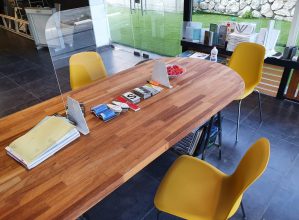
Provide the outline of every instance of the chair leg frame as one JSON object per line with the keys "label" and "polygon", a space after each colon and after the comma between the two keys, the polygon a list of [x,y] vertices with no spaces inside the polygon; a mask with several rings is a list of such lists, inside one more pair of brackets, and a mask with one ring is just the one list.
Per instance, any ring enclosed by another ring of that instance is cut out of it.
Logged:
{"label": "chair leg frame", "polygon": [[238,142],[239,127],[240,125],[240,118],[241,110],[242,100],[239,100],[238,109],[237,125],[236,136],[236,137],[235,141]]}
{"label": "chair leg frame", "polygon": [[243,201],[241,201],[241,208],[243,216],[243,219],[246,220],[247,218],[245,210],[243,203]]}
{"label": "chair leg frame", "polygon": [[[238,142],[238,135],[239,131],[240,121],[241,108],[242,100],[239,100],[238,111],[237,125],[236,136],[236,142]],[[260,91],[255,89],[256,93],[257,91],[258,99],[259,109],[260,119],[260,123],[264,122],[263,121],[262,112],[261,95],[260,92],[258,92]]]}
{"label": "chair leg frame", "polygon": [[218,120],[218,130],[219,128],[218,135],[218,139],[219,143],[218,144],[219,152],[218,159],[221,160],[222,156],[222,119],[221,112],[220,110],[217,114]]}
{"label": "chair leg frame", "polygon": [[159,220],[159,219],[161,212],[160,210],[156,209],[157,211],[156,219]]}
{"label": "chair leg frame", "polygon": [[207,137],[205,141],[203,150],[201,159],[204,160],[205,160],[206,149],[208,145],[209,141],[209,138],[211,133],[212,127],[214,121],[214,117],[216,116],[212,116],[209,122],[208,127],[207,133],[206,137]]}
{"label": "chair leg frame", "polygon": [[257,92],[258,96],[259,107],[260,119],[260,123],[263,121],[262,112],[261,100],[261,96],[259,90],[254,90]]}

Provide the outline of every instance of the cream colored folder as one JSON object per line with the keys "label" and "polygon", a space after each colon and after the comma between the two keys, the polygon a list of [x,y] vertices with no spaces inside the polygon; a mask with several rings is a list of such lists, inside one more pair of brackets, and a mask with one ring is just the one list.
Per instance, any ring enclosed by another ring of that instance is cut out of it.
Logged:
{"label": "cream colored folder", "polygon": [[50,116],[45,119],[41,122],[35,127],[27,133],[14,141],[8,146],[10,152],[14,154],[19,158],[23,160],[26,164],[30,164],[36,160],[49,149],[54,145],[58,143],[59,141],[70,133],[75,129],[75,126],[67,122],[65,118]]}

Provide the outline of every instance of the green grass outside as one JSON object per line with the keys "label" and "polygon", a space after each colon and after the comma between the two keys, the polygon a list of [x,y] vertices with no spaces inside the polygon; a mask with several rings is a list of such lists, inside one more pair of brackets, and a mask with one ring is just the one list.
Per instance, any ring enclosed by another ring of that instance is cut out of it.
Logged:
{"label": "green grass outside", "polygon": [[[138,12],[131,14],[128,8],[114,7],[109,6],[108,9],[108,20],[109,22],[112,40],[117,43],[123,44],[143,50],[169,56],[174,56],[182,52],[180,44],[181,36],[181,32],[183,13],[173,13],[167,12],[163,13],[152,11],[147,11],[143,16]],[[228,21],[232,20],[232,17],[227,15],[209,14],[204,13],[200,14],[193,14],[192,20],[203,23],[203,28],[208,28],[210,23],[214,23],[219,24],[224,21]],[[283,47],[282,46],[286,44],[291,23],[287,21],[276,21],[275,27],[281,30],[280,36],[278,42],[277,51],[282,51]],[[260,19],[246,19],[237,17],[233,17],[234,20],[238,22],[255,22],[257,25],[257,33],[260,28],[268,26],[269,19],[262,18]]]}

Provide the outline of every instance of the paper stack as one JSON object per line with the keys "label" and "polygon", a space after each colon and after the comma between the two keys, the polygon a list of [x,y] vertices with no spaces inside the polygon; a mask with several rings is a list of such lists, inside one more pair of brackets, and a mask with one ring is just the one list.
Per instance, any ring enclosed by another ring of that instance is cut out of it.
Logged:
{"label": "paper stack", "polygon": [[190,57],[190,58],[205,59],[210,55],[208,54],[199,52],[195,52],[195,53],[188,57]]}
{"label": "paper stack", "polygon": [[239,43],[244,42],[255,42],[257,33],[249,34],[243,34],[233,33],[228,36],[228,41],[227,50],[230,51],[234,51],[235,48]]}
{"label": "paper stack", "polygon": [[12,157],[23,165],[28,169],[30,169],[36,166],[76,139],[80,136],[80,134],[74,125],[70,124],[65,118],[61,117],[52,116],[48,116],[41,121],[41,122],[28,132],[24,135],[12,142],[6,149],[7,153]]}
{"label": "paper stack", "polygon": [[227,50],[230,51],[234,51],[235,47],[240,43],[245,42],[256,42],[256,40],[257,34],[255,33],[256,25],[255,23],[236,23],[234,28],[234,32],[228,35],[228,41]]}

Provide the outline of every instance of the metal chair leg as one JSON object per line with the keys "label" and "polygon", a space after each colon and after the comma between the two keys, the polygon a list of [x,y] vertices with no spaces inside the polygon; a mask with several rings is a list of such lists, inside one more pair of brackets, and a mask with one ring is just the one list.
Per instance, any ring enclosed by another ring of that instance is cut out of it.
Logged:
{"label": "metal chair leg", "polygon": [[262,111],[261,100],[261,96],[259,91],[257,90],[255,90],[258,94],[259,109],[260,115],[260,124],[263,120],[262,119]]}
{"label": "metal chair leg", "polygon": [[160,215],[161,211],[157,209],[157,212],[156,219],[159,220]]}
{"label": "metal chair leg", "polygon": [[242,200],[241,203],[241,208],[243,216],[243,219],[246,220],[247,218],[244,207],[243,202]]}
{"label": "metal chair leg", "polygon": [[236,142],[238,142],[238,138],[239,128],[240,120],[241,106],[242,100],[239,101],[238,112],[237,124],[236,137]]}
{"label": "metal chair leg", "polygon": [[219,151],[218,159],[221,160],[222,154],[222,123],[221,112],[219,112],[217,113],[218,121],[218,127],[219,131],[218,131]]}

